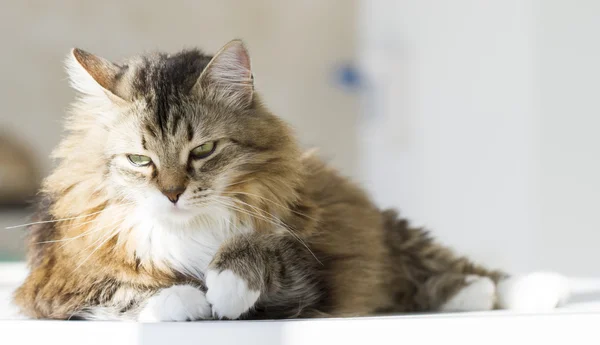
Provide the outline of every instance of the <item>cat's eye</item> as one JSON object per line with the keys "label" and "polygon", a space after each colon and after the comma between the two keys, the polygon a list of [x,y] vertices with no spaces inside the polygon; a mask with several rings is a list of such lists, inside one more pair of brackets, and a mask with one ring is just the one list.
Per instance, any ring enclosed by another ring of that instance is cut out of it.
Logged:
{"label": "cat's eye", "polygon": [[190,157],[196,159],[201,159],[205,158],[209,156],[213,153],[216,148],[216,142],[214,141],[210,141],[212,142],[207,142],[191,150]]}
{"label": "cat's eye", "polygon": [[131,164],[138,167],[147,166],[152,162],[151,158],[147,156],[141,155],[129,154],[131,155],[127,155],[127,157]]}

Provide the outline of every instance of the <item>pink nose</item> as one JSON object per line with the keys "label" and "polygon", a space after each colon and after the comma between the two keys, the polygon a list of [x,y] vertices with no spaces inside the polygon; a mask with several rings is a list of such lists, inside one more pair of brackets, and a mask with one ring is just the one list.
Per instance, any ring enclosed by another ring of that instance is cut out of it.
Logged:
{"label": "pink nose", "polygon": [[185,190],[185,187],[178,187],[176,188],[171,188],[164,190],[161,191],[171,202],[175,204],[179,199]]}

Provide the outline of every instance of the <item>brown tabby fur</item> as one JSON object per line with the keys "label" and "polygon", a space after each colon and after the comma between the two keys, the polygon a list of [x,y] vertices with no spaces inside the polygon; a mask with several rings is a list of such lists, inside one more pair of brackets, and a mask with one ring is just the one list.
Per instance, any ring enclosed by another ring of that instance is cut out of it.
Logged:
{"label": "brown tabby fur", "polygon": [[[67,126],[69,133],[55,153],[60,165],[45,181],[39,211],[29,229],[29,276],[15,294],[15,301],[25,315],[35,318],[69,319],[75,317],[86,318],[102,309],[106,318],[135,319],[147,299],[161,289],[177,284],[190,284],[206,291],[202,274],[196,275],[141,256],[130,224],[123,220],[134,208],[129,197],[111,182],[116,175],[130,185],[145,183],[162,190],[188,183],[188,190],[195,183],[193,193],[199,193],[227,171],[230,177],[228,186],[221,190],[221,195],[230,196],[236,226],[252,226],[251,234],[232,236],[222,243],[208,267],[220,271],[230,269],[248,282],[249,287],[262,292],[259,301],[243,318],[275,318],[333,316],[362,316],[382,313],[436,310],[465,284],[465,275],[489,276],[496,282],[503,275],[474,265],[431,240],[426,231],[411,227],[394,212],[379,210],[361,189],[310,153],[302,154],[287,126],[264,107],[253,90],[251,74],[230,88],[220,88],[219,83],[227,83],[213,76],[211,58],[194,51],[170,56],[161,54],[132,59],[122,65],[116,65],[76,49],[74,57],[96,80],[110,101],[103,105],[88,106],[96,100],[85,99],[77,103]],[[126,144],[150,150],[169,145],[179,149],[205,128],[218,132],[227,140],[214,158],[182,168],[155,167],[143,172],[131,170],[115,163],[121,153],[107,154],[104,148],[110,135],[107,123],[120,120],[101,118],[99,113],[133,113],[141,119],[134,128],[140,132],[140,142]],[[119,230],[107,235],[109,229]]]}

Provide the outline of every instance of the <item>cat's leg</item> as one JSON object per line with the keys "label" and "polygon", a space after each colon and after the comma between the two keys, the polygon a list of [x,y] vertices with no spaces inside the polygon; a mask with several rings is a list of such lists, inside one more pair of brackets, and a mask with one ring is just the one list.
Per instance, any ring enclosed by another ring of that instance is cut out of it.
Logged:
{"label": "cat's leg", "polygon": [[455,312],[456,311],[481,311],[490,310],[494,308],[496,300],[496,283],[488,276],[458,274],[454,273],[443,273],[431,277],[419,288],[417,299],[423,310]]}
{"label": "cat's leg", "polygon": [[72,314],[70,318],[90,320],[123,320],[149,322],[172,321],[189,321],[212,318],[211,309],[202,290],[198,286],[185,284],[175,285],[155,291],[138,289],[124,284],[113,292],[111,297],[97,305],[87,306]]}
{"label": "cat's leg", "polygon": [[433,310],[450,312],[461,311],[483,311],[495,309],[506,309],[523,311],[538,312],[551,310],[562,304],[568,296],[568,282],[563,276],[556,274],[539,272],[520,276],[501,276],[503,277],[469,274],[460,274],[452,273],[440,274],[429,278],[419,290],[417,300],[425,310]]}
{"label": "cat's leg", "polygon": [[457,274],[462,274],[465,278],[465,286],[457,294],[457,300],[469,294],[477,294],[480,290],[490,291],[490,282],[494,283],[495,299],[494,308],[538,312],[551,310],[564,303],[567,299],[569,294],[568,279],[560,274],[548,272],[535,272],[523,275],[514,276],[498,271],[491,271],[473,263],[469,260],[464,257],[450,260],[447,272],[453,272]]}
{"label": "cat's leg", "polygon": [[207,299],[212,307],[213,315],[218,318],[236,319],[242,317],[268,317],[284,318],[301,314],[304,309],[309,308],[317,301],[320,295],[316,283],[314,266],[317,261],[306,248],[293,238],[253,234],[251,235],[234,237],[224,244],[215,256],[206,275]]}

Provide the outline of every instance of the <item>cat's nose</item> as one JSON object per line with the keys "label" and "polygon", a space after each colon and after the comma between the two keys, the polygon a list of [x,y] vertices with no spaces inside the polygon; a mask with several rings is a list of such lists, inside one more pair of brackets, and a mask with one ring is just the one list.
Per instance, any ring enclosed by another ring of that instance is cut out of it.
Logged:
{"label": "cat's nose", "polygon": [[161,191],[171,202],[175,204],[179,199],[185,190],[185,187],[173,187],[175,188],[164,189],[166,190],[161,190]]}

